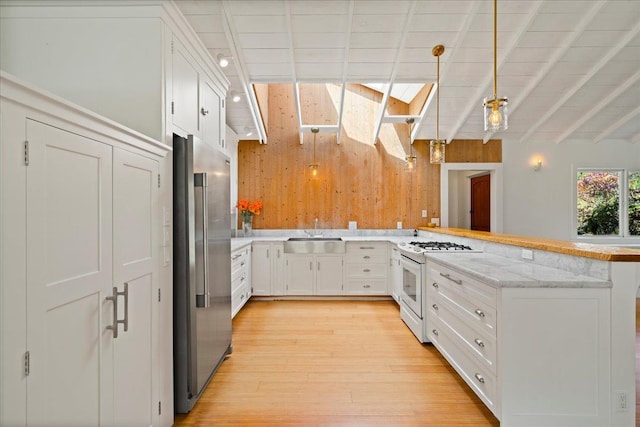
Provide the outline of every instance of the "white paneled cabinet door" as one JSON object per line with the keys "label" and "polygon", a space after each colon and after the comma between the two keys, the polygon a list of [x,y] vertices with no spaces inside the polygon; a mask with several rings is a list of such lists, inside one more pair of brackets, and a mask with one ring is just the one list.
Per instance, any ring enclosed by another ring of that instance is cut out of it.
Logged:
{"label": "white paneled cabinet door", "polygon": [[286,272],[287,294],[290,295],[311,295],[314,293],[315,267],[315,260],[313,255],[288,255],[286,262]]}
{"label": "white paneled cabinet door", "polygon": [[252,280],[251,284],[252,288],[252,295],[259,296],[266,296],[271,295],[271,283],[272,271],[271,264],[272,249],[270,244],[254,243],[252,247],[252,254],[251,267],[252,271],[251,276]]}
{"label": "white paneled cabinet door", "polygon": [[112,147],[38,122],[27,120],[27,136],[29,143],[29,164],[26,168],[27,185],[27,347],[29,358],[29,369],[27,375],[27,424],[32,425],[49,425],[53,419],[57,425],[111,425],[113,421],[113,396],[112,331],[105,329],[112,320],[112,302],[106,299],[112,292]]}
{"label": "white paneled cabinet door", "polygon": [[318,255],[316,261],[316,295],[342,295],[343,291],[343,255],[333,256],[329,255],[325,256]]}
{"label": "white paneled cabinet door", "polygon": [[223,140],[223,135],[220,131],[227,131],[223,128],[224,121],[221,122],[220,105],[221,100],[212,87],[206,81],[202,81],[200,87],[201,94],[200,105],[200,116],[202,136],[203,141],[207,144],[224,151]]}
{"label": "white paneled cabinet door", "polygon": [[158,211],[158,162],[120,149],[114,149],[113,208],[114,236],[113,240],[114,284],[123,295],[118,298],[119,317],[127,320],[114,340],[114,395],[115,425],[126,426],[148,426],[153,424],[153,403],[152,372],[155,365],[152,348],[152,338],[157,320],[157,290],[155,291],[154,263],[155,259]]}
{"label": "white paneled cabinet door", "polygon": [[172,72],[172,103],[171,108],[173,125],[174,125],[188,133],[194,134],[198,134],[199,125],[198,108],[198,94],[199,74],[190,55],[177,39],[173,39]]}

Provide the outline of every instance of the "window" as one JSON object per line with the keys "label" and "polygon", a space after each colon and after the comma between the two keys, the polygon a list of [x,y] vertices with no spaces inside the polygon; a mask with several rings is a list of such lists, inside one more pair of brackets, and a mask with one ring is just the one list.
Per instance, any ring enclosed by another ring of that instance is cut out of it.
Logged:
{"label": "window", "polygon": [[640,171],[628,171],[624,169],[577,169],[577,235],[582,237],[603,236],[625,237],[630,236],[640,236]]}

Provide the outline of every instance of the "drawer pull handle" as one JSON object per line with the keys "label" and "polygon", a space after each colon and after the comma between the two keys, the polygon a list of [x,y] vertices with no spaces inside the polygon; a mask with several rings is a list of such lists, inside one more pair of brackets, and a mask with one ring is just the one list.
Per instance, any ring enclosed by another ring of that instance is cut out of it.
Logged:
{"label": "drawer pull handle", "polygon": [[473,340],[480,348],[484,348],[485,346],[484,342],[481,340],[477,338]]}
{"label": "drawer pull handle", "polygon": [[360,249],[363,250],[371,250],[375,249],[374,247],[370,246],[360,246]]}
{"label": "drawer pull handle", "polygon": [[232,255],[232,260],[236,260],[238,258],[242,256],[242,254],[237,254],[233,256]]}
{"label": "drawer pull handle", "polygon": [[439,310],[439,306],[438,308],[437,304],[432,304],[433,309],[437,311]]}
{"label": "drawer pull handle", "polygon": [[444,277],[449,280],[450,280],[460,285],[462,285],[462,280],[452,278],[449,274],[444,273],[440,273],[439,272],[440,276]]}
{"label": "drawer pull handle", "polygon": [[362,257],[364,258],[362,259],[370,259],[371,257],[367,255]]}
{"label": "drawer pull handle", "polygon": [[241,299],[242,301],[245,297],[245,295],[243,294],[241,294]]}
{"label": "drawer pull handle", "polygon": [[240,281],[244,281],[245,279],[245,278],[243,275],[240,279]]}
{"label": "drawer pull handle", "polygon": [[437,330],[435,329],[433,329],[432,332],[435,336],[438,336],[439,335]]}
{"label": "drawer pull handle", "polygon": [[476,309],[475,312],[479,317],[483,318],[485,317],[485,313],[481,310],[480,309]]}
{"label": "drawer pull handle", "polygon": [[433,282],[432,285],[433,288],[438,289],[439,287],[439,285],[435,282]]}
{"label": "drawer pull handle", "polygon": [[245,264],[245,262],[243,261],[239,264],[242,266],[246,265]]}
{"label": "drawer pull handle", "polygon": [[365,285],[363,285],[363,288],[369,288],[372,286],[368,284]]}
{"label": "drawer pull handle", "polygon": [[474,373],[476,374],[474,375],[478,382],[480,382],[482,384],[486,383],[485,382],[485,380],[483,376],[478,373]]}
{"label": "drawer pull handle", "polygon": [[371,271],[370,269],[363,269],[363,272],[367,273]]}

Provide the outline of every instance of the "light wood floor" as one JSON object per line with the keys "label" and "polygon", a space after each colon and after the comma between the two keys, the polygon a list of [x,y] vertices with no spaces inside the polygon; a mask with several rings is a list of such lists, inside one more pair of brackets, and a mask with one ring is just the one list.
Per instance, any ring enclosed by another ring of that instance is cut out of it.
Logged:
{"label": "light wood floor", "polygon": [[[394,302],[314,301],[250,301],[234,320],[234,354],[224,362],[190,415],[176,416],[176,426],[489,426],[498,426],[499,422],[480,401],[432,346],[419,344],[399,318],[398,308]],[[640,372],[640,299],[636,305],[637,372]],[[637,376],[636,425],[640,427],[640,376]]]}

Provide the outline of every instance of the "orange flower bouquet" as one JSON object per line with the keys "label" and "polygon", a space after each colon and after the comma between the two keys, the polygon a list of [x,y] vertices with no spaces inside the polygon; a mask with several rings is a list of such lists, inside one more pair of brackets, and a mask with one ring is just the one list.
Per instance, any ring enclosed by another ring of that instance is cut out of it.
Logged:
{"label": "orange flower bouquet", "polygon": [[260,215],[263,208],[263,203],[259,200],[251,201],[251,202],[246,199],[240,199],[237,204],[237,207],[241,214],[242,218],[243,229],[245,236],[250,235],[252,228],[252,221],[253,215]]}

